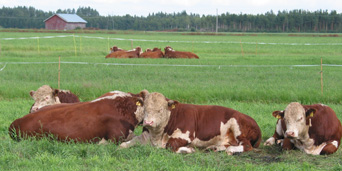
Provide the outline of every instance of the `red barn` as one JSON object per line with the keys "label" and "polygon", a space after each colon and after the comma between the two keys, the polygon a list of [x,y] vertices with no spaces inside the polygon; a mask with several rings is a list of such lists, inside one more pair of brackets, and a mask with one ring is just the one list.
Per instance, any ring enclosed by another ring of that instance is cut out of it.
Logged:
{"label": "red barn", "polygon": [[45,25],[45,29],[52,30],[72,30],[78,28],[85,28],[87,22],[76,14],[55,14],[45,20],[44,19]]}

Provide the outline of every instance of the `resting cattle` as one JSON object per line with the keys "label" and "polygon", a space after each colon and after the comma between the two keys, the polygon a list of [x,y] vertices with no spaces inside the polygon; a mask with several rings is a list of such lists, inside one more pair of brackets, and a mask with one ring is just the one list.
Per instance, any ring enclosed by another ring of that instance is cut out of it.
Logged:
{"label": "resting cattle", "polygon": [[163,51],[162,53],[161,49],[155,48],[152,50],[148,49],[147,48],[145,52],[140,55],[140,58],[163,58],[164,56]]}
{"label": "resting cattle", "polygon": [[140,47],[136,47],[135,49],[128,51],[116,51],[109,54],[104,58],[138,58],[142,52],[142,49]]}
{"label": "resting cattle", "polygon": [[187,52],[177,51],[173,50],[170,46],[166,46],[164,50],[165,50],[165,57],[168,58],[194,58],[199,59],[199,57],[195,54],[191,52]]}
{"label": "resting cattle", "polygon": [[31,90],[30,93],[31,97],[35,100],[35,102],[32,106],[30,110],[30,113],[34,112],[45,106],[57,104],[62,103],[73,103],[80,102],[79,98],[68,90],[64,90],[54,89],[47,85],[43,85],[42,87],[38,88],[38,90],[36,91]]}
{"label": "resting cattle", "polygon": [[62,141],[91,142],[98,142],[101,140],[110,140],[114,142],[124,141],[131,138],[136,125],[142,121],[144,108],[143,105],[144,90],[138,94],[134,94],[117,91],[112,91],[92,101],[68,104],[59,104],[51,106],[48,106],[36,112],[27,115],[14,121],[9,128],[9,134],[11,138],[18,141],[30,137],[35,137],[38,139],[47,135],[53,135],[57,140]]}
{"label": "resting cattle", "polygon": [[294,148],[298,148],[308,154],[318,155],[321,154],[331,154],[337,151],[338,147],[340,146],[340,142],[342,135],[342,128],[341,123],[338,119],[334,111],[329,107],[325,105],[320,104],[308,105],[302,105],[296,102],[293,102],[288,105],[284,111],[274,111],[272,115],[278,119],[274,135],[267,140],[263,145],[272,145],[276,143],[281,144],[283,150],[290,150]]}
{"label": "resting cattle", "polygon": [[145,130],[142,134],[125,143],[121,144],[120,147],[125,148],[129,147],[137,143],[145,144],[149,143],[154,146],[161,148],[168,148],[177,153],[190,153],[194,152],[194,148],[198,148],[209,149],[217,151],[225,151],[230,155],[234,153],[249,151],[259,146],[261,139],[261,131],[255,120],[248,116],[232,109],[220,106],[199,105],[185,104],[165,98],[161,93],[152,93],[147,95],[144,102],[145,106],[145,116],[143,122]]}

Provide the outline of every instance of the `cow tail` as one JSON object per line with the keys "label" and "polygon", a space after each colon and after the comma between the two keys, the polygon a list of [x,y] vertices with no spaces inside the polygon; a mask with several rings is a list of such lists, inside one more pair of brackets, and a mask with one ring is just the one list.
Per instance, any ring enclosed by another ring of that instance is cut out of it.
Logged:
{"label": "cow tail", "polygon": [[20,131],[17,131],[17,130],[13,124],[14,123],[12,123],[9,128],[9,136],[14,140],[19,142],[20,140],[20,136],[16,133],[19,132],[20,134]]}

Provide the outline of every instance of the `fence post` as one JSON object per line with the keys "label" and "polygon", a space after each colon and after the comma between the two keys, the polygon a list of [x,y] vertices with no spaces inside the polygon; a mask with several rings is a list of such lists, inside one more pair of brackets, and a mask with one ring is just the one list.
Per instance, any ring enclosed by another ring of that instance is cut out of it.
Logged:
{"label": "fence post", "polygon": [[80,35],[80,46],[79,50],[81,53],[82,49],[82,40]]}
{"label": "fence post", "polygon": [[75,38],[75,34],[73,34],[74,47],[75,51],[75,56],[77,56],[76,42]]}
{"label": "fence post", "polygon": [[37,46],[38,54],[40,54],[40,46],[39,43],[40,45],[39,38],[39,37],[37,37]]}
{"label": "fence post", "polygon": [[256,55],[257,57],[258,45],[257,47],[258,43],[257,41],[256,44]]}
{"label": "fence post", "polygon": [[60,58],[61,58],[59,55],[59,59],[58,72],[58,89],[60,89]]}
{"label": "fence post", "polygon": [[321,73],[320,71],[321,75],[321,95],[323,95],[323,72],[322,61],[322,57],[321,60]]}
{"label": "fence post", "polygon": [[109,37],[107,37],[107,50],[109,50],[110,49],[109,44]]}
{"label": "fence post", "polygon": [[244,55],[242,42],[240,39],[241,51],[243,57]]}

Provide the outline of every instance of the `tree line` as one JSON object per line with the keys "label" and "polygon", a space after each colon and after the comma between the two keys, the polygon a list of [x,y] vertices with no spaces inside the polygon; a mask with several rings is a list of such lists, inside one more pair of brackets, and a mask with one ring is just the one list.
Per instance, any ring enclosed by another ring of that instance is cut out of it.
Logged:
{"label": "tree line", "polygon": [[212,32],[216,32],[216,17],[218,20],[218,31],[221,32],[325,32],[334,33],[342,31],[342,14],[335,11],[322,10],[312,11],[303,10],[279,11],[275,13],[271,11],[261,14],[254,15],[250,14],[232,14],[228,12],[217,15],[201,15],[192,13],[188,14],[186,11],[170,13],[159,12],[157,13],[152,13],[147,16],[132,16],[128,14],[123,16],[112,15],[104,16],[99,15],[98,11],[89,7],[79,7],[77,10],[73,9],[59,9],[55,12],[51,11],[47,12],[30,7],[20,6],[14,8],[4,7],[0,8],[0,27],[5,28],[34,28],[36,29],[45,28],[44,20],[56,13],[76,14],[87,21],[87,27],[93,28],[113,30],[130,30],[153,31],[191,31]]}

